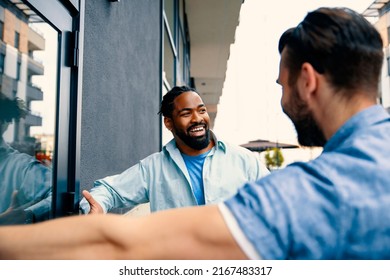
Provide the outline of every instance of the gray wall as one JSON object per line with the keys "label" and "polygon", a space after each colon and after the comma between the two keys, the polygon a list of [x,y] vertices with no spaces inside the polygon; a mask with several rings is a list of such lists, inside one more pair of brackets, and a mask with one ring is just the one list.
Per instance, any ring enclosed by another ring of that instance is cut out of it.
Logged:
{"label": "gray wall", "polygon": [[161,85],[160,52],[161,29],[160,0],[123,0],[114,4],[106,0],[86,0],[85,5],[82,108],[81,123],[80,178],[80,189],[87,189],[91,187],[94,180],[121,172],[151,153],[159,151],[160,147],[160,119],[157,113],[159,109]]}

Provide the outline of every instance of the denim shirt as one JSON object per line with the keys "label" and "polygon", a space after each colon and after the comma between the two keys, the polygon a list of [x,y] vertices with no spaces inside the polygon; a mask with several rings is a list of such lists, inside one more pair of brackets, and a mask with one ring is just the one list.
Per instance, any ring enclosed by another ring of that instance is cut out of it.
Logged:
{"label": "denim shirt", "polygon": [[318,158],[306,163],[294,163],[254,183],[247,183],[234,198],[228,200],[224,203],[238,224],[239,231],[234,233],[235,237],[243,233],[256,250],[259,256],[265,259],[390,259],[390,116],[382,106],[375,105],[357,114],[348,120],[329,140],[324,147],[323,152]]}
{"label": "denim shirt", "polygon": [[[92,195],[107,213],[111,208],[133,207],[140,204],[150,202],[150,208],[152,212],[165,209],[198,205],[192,189],[190,176],[182,156],[173,138],[159,153],[152,154],[120,174],[103,178],[94,182],[94,186],[91,190]],[[216,144],[204,160],[203,173],[205,200],[206,204],[213,204],[234,195],[239,187],[248,181],[253,181],[269,173],[265,165],[260,162],[254,153],[242,147],[229,145],[216,139],[214,133],[213,136]],[[84,213],[89,213],[89,203],[83,198],[79,206]]]}
{"label": "denim shirt", "polygon": [[52,185],[52,170],[41,163],[33,157],[24,153],[21,153],[11,147],[0,137],[0,213],[6,211],[10,206],[13,194],[16,190],[18,193],[18,205],[24,205],[26,210],[32,210],[35,221],[41,221],[49,218],[51,207],[52,193],[51,189]]}

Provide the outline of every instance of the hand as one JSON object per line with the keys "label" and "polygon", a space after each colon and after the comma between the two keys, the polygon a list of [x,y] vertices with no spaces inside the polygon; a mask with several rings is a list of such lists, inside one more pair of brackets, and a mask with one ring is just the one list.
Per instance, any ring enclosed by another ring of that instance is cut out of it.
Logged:
{"label": "hand", "polygon": [[33,223],[33,215],[31,211],[29,211],[21,209],[10,209],[10,208],[4,212],[0,214],[0,225],[9,225],[26,224]]}
{"label": "hand", "polygon": [[83,190],[82,193],[84,197],[88,202],[90,205],[90,212],[87,214],[103,214],[104,212],[102,207],[101,206],[93,197],[87,190]]}
{"label": "hand", "polygon": [[33,214],[30,210],[28,211],[24,209],[28,207],[34,203],[30,202],[26,203],[22,205],[24,201],[24,197],[21,195],[19,191],[15,191],[12,193],[11,202],[9,208],[4,212],[0,214],[0,225],[11,225],[31,223],[33,222]]}

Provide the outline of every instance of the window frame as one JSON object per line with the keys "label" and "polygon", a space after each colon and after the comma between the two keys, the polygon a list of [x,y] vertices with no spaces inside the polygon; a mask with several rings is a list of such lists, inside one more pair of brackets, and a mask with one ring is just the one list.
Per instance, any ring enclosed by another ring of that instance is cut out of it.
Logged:
{"label": "window frame", "polygon": [[81,122],[80,118],[81,112],[82,65],[83,27],[83,13],[85,4],[84,0],[23,0],[31,9],[58,32],[57,88],[55,140],[54,148],[53,167],[52,189],[53,193],[52,206],[52,218],[54,218],[78,214],[79,193],[80,187],[79,183],[80,179],[79,173],[80,163],[80,130]]}

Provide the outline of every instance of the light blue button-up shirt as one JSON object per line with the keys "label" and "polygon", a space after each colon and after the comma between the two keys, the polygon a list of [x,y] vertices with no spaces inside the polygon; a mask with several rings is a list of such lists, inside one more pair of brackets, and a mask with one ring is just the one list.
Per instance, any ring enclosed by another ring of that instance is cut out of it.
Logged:
{"label": "light blue button-up shirt", "polygon": [[[150,208],[152,212],[165,209],[197,205],[196,199],[192,189],[190,176],[182,156],[173,138],[159,153],[152,154],[120,174],[108,177],[95,181],[94,186],[91,190],[92,195],[107,213],[111,208],[133,207],[140,204],[150,202]],[[235,194],[238,188],[248,181],[253,181],[269,173],[267,169],[258,159],[254,153],[242,147],[229,145],[216,139],[213,135],[216,144],[207,156],[204,163],[203,172],[205,200],[206,204],[216,203]],[[87,201],[83,198],[79,206],[84,213],[88,213],[90,209]]]}
{"label": "light blue button-up shirt", "polygon": [[[378,104],[358,113],[345,123],[327,142],[321,155],[314,160],[306,163],[294,163],[283,169],[275,172],[263,179],[245,185],[234,198],[227,200],[225,204],[235,218],[241,230],[262,258],[271,259],[390,259],[390,115]],[[240,236],[238,231],[234,236]]]}
{"label": "light blue button-up shirt", "polygon": [[2,137],[0,137],[0,214],[7,210],[10,206],[13,194],[16,190],[18,193],[17,197],[18,202],[18,206],[25,205],[27,210],[31,210],[33,212],[35,221],[40,221],[48,219],[50,214],[52,194],[51,190],[52,184],[52,169],[45,166],[33,157],[24,153],[21,153],[6,144]]}

